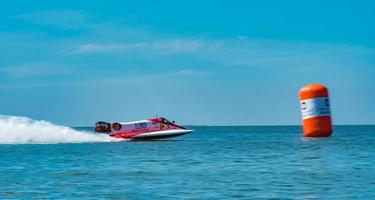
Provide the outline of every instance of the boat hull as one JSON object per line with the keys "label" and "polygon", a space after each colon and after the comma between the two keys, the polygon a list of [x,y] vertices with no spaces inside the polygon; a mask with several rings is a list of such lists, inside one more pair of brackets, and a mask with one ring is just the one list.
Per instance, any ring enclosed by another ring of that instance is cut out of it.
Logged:
{"label": "boat hull", "polygon": [[147,133],[137,135],[130,138],[130,139],[135,140],[147,140],[162,139],[175,137],[187,134],[193,132],[193,130],[165,130],[163,131],[159,131]]}
{"label": "boat hull", "polygon": [[183,129],[174,129],[172,130],[168,130],[156,131],[141,133],[123,133],[111,134],[110,136],[117,138],[129,139],[134,140],[152,140],[170,138],[175,137],[187,134],[193,132],[193,130]]}

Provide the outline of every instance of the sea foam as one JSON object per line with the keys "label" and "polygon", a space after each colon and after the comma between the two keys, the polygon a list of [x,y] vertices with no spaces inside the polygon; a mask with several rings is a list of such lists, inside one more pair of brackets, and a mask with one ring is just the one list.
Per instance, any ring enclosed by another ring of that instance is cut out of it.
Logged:
{"label": "sea foam", "polygon": [[68,127],[56,125],[51,123],[47,121],[39,120],[33,120],[29,118],[25,117],[13,116],[8,116],[0,115],[0,144],[42,144],[65,143],[73,143],[96,142],[110,142],[121,141],[121,140],[113,138],[107,135],[101,134],[95,134],[85,131],[79,131]]}

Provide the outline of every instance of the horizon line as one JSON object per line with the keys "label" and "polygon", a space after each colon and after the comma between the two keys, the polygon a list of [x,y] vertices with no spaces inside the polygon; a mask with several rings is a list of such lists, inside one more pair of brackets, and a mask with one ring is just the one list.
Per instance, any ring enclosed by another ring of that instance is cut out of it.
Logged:
{"label": "horizon line", "polygon": [[[197,126],[214,127],[246,127],[244,126],[251,127],[269,127],[292,126],[300,126],[302,127],[304,125],[293,125],[289,124],[291,125],[181,125],[184,126]],[[333,124],[333,126],[375,126],[375,124]],[[70,126],[69,127],[74,128],[78,128],[95,127],[93,126]]]}

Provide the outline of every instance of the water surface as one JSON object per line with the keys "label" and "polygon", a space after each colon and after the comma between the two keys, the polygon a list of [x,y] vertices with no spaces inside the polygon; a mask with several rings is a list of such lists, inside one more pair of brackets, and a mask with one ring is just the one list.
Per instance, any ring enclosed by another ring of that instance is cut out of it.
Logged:
{"label": "water surface", "polygon": [[210,127],[188,127],[197,130],[191,134],[164,141],[142,142],[104,142],[45,144],[0,144],[0,198],[37,199],[45,198],[126,199],[267,199],[273,198],[292,199],[375,199],[375,126],[337,126],[332,137],[319,139],[307,139],[302,137],[300,126],[276,126]]}

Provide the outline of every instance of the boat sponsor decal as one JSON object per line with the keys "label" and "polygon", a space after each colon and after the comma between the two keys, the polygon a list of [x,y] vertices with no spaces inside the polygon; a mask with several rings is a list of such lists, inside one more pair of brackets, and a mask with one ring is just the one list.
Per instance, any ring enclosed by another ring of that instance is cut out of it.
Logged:
{"label": "boat sponsor decal", "polygon": [[147,123],[146,122],[142,122],[140,123],[136,123],[135,125],[135,129],[140,130],[146,129],[147,127]]}

